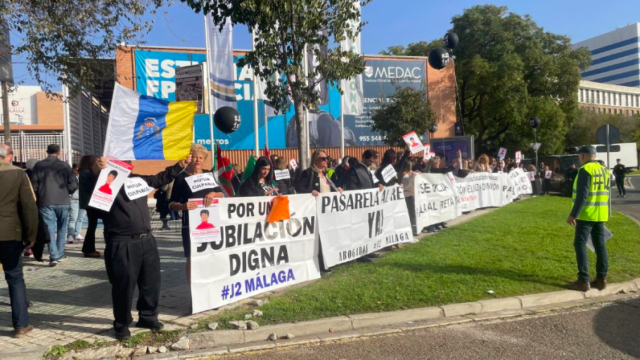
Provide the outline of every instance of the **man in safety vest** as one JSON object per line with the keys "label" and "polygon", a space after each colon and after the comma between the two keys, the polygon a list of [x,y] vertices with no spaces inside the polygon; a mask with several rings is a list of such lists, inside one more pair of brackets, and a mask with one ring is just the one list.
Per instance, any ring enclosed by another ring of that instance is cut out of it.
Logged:
{"label": "man in safety vest", "polygon": [[[593,146],[584,146],[579,151],[579,158],[581,166],[573,185],[573,206],[570,215],[567,219],[567,223],[576,227],[574,243],[578,267],[578,280],[568,285],[570,290],[587,291],[592,287],[602,290],[606,287],[606,276],[608,268],[608,259],[604,236],[605,236],[605,224],[608,220],[609,214],[610,174],[608,169],[595,161],[596,151]],[[590,283],[589,270],[589,263],[586,245],[590,234],[597,257],[596,268],[596,279]]]}

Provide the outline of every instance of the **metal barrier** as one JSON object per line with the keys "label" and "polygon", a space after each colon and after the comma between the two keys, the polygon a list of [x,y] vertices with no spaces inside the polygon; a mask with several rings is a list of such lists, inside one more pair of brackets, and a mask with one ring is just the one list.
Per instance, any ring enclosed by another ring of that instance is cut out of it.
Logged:
{"label": "metal barrier", "polygon": [[[61,159],[66,161],[66,155],[64,143],[64,135],[60,134],[27,134],[21,131],[20,134],[11,136],[11,142],[14,155],[14,162],[21,163],[26,163],[27,160],[32,159],[41,160],[47,157],[46,149],[49,144],[56,144],[60,146],[61,150]],[[0,143],[4,143],[4,136],[0,134]]]}

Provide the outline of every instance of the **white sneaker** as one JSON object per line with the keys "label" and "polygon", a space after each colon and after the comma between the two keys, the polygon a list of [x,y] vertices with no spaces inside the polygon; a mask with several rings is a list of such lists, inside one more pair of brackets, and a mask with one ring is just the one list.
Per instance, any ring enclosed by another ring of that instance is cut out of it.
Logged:
{"label": "white sneaker", "polygon": [[68,244],[72,244],[74,243],[74,239],[73,236],[69,235],[67,238],[67,242]]}
{"label": "white sneaker", "polygon": [[75,240],[80,242],[84,242],[84,240],[85,240],[83,236],[79,234],[79,235],[76,236]]}

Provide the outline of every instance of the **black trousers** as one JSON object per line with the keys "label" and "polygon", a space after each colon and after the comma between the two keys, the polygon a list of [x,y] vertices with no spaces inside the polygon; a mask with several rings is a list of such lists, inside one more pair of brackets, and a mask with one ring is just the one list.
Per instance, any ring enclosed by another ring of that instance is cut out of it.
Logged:
{"label": "black trousers", "polygon": [[624,177],[616,177],[616,183],[619,195],[626,195],[626,191],[624,181]]}
{"label": "black trousers", "polygon": [[112,295],[114,320],[114,326],[116,330],[129,326],[133,320],[131,312],[134,290],[138,286],[139,294],[137,305],[140,320],[153,323],[157,321],[160,289],[160,259],[157,244],[154,236],[150,233],[142,237],[113,237],[106,235],[105,261],[108,277],[112,287]]}
{"label": "black trousers", "polygon": [[98,222],[98,216],[94,209],[87,209],[88,228],[85,236],[85,240],[83,244],[82,251],[85,255],[86,254],[92,253],[96,251],[95,241],[96,241],[95,237],[95,233],[97,228]]}

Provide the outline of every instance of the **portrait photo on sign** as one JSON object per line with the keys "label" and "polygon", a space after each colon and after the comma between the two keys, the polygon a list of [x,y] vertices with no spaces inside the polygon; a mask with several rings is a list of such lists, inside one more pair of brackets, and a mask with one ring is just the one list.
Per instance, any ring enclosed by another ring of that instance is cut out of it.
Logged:
{"label": "portrait photo on sign", "polygon": [[218,241],[221,239],[220,226],[219,201],[218,199],[213,199],[209,207],[205,208],[202,199],[192,199],[188,201],[198,203],[198,208],[189,211],[189,229],[191,237],[191,241],[194,243],[200,243],[212,241]]}

